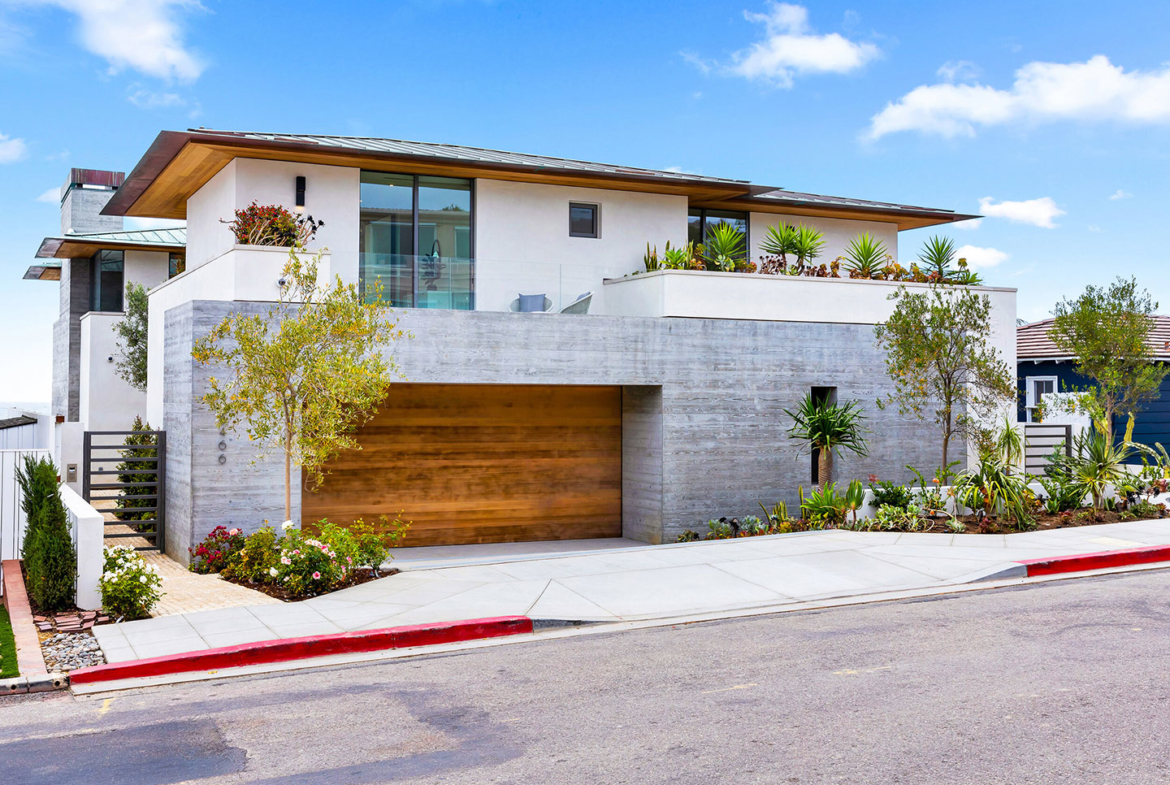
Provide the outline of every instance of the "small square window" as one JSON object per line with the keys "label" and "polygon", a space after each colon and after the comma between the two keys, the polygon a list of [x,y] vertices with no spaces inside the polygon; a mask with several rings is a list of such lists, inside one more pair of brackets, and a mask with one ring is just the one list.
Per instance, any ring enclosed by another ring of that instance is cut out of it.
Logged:
{"label": "small square window", "polygon": [[595,204],[569,203],[569,233],[571,237],[599,238],[599,206]]}

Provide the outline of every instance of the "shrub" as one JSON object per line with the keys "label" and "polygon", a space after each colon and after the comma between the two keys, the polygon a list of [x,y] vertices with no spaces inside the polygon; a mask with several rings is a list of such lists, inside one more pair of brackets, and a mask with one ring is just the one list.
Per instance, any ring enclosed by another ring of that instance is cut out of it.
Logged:
{"label": "shrub", "polygon": [[803,517],[808,520],[813,528],[823,528],[827,526],[837,526],[845,521],[849,508],[849,503],[845,496],[837,493],[836,483],[830,482],[819,488],[813,488],[805,498],[802,487],[798,490],[801,498],[801,509]]}
{"label": "shrub", "polygon": [[871,481],[869,487],[875,496],[873,502],[875,507],[887,506],[906,509],[914,502],[913,494],[910,488],[888,481]]}
{"label": "shrub", "polygon": [[324,221],[314,221],[313,216],[296,217],[281,205],[270,205],[260,206],[254,200],[248,207],[237,209],[233,221],[220,221],[227,224],[232,231],[238,244],[289,247],[303,247],[312,239],[319,227],[324,225]]}
{"label": "shrub", "polygon": [[219,572],[225,568],[239,551],[244,547],[245,538],[240,529],[236,528],[230,529],[222,525],[214,528],[201,543],[189,551],[193,558],[189,568],[192,572],[204,574]]}
{"label": "shrub", "polygon": [[409,527],[409,523],[403,522],[399,516],[392,520],[382,514],[379,518],[380,527],[365,523],[363,519],[357,519],[349,529],[355,539],[357,550],[354,566],[367,567],[375,572],[383,563],[392,558],[391,549],[403,539]]}
{"label": "shrub", "polygon": [[[157,449],[141,449],[157,445],[157,436],[140,433],[132,433],[126,436],[123,444],[128,448],[121,451],[123,461],[117,464],[118,481],[122,483],[152,483],[159,479],[156,473],[157,464],[129,459],[155,458],[159,455]],[[150,519],[151,523],[136,527],[138,531],[153,531],[156,513],[146,513],[134,512],[132,508],[149,507],[157,507],[157,498],[141,498],[152,494],[149,485],[121,489],[116,502],[118,519],[124,521]],[[131,427],[131,432],[151,431],[149,423],[143,423],[141,416],[136,416]],[[135,473],[145,471],[153,473]]]}
{"label": "shrub", "polygon": [[58,490],[54,487],[52,491],[33,504],[23,549],[24,566],[28,582],[27,590],[34,605],[42,612],[52,612],[66,608],[73,604],[76,572],[76,556],[66,512]]}
{"label": "shrub", "polygon": [[279,564],[279,550],[277,546],[277,534],[271,526],[265,526],[245,538],[241,549],[229,553],[222,571],[223,576],[230,579],[255,583],[264,583],[273,581],[272,571]]}
{"label": "shrub", "polygon": [[276,574],[270,577],[294,597],[314,596],[328,591],[343,579],[354,566],[351,543],[338,536],[338,528],[323,521],[322,526],[326,533],[343,551],[339,554],[336,548],[293,527],[289,527],[279,544],[281,548],[278,562],[274,568]]}
{"label": "shrub", "polygon": [[161,587],[162,580],[156,566],[148,565],[130,546],[115,546],[104,548],[105,561],[100,584],[103,608],[113,619],[134,619],[147,617],[162,596]]}

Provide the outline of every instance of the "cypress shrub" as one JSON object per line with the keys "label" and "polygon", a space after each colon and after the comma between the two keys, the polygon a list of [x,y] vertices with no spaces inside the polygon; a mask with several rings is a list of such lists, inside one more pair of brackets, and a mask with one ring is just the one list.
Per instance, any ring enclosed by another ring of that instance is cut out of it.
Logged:
{"label": "cypress shrub", "polygon": [[[154,531],[154,523],[155,513],[135,513],[133,508],[157,506],[157,500],[138,498],[144,495],[150,495],[151,487],[141,486],[132,488],[121,489],[116,503],[118,519],[124,521],[148,520],[152,522],[141,524],[135,528],[139,531],[146,532]],[[119,482],[126,483],[155,482],[158,475],[137,473],[143,470],[151,471],[157,468],[156,464],[122,460],[116,467]],[[124,445],[129,448],[153,446],[157,444],[157,436],[131,433],[124,439]],[[157,457],[157,449],[127,449],[121,451],[123,459]],[[143,423],[140,416],[136,416],[131,431],[151,431],[149,423]]]}
{"label": "cypress shrub", "polygon": [[[44,499],[37,513],[38,517],[35,523],[35,536],[31,545],[26,537],[24,557],[25,572],[28,579],[27,590],[36,608],[42,612],[52,612],[73,606],[76,571],[76,556],[65,508],[58,491]],[[30,530],[34,528],[30,521]]]}
{"label": "cypress shrub", "polygon": [[53,463],[47,458],[35,458],[27,453],[23,458],[23,468],[17,467],[16,478],[22,494],[22,509],[25,515],[26,528],[21,551],[22,559],[27,560],[27,555],[35,550],[41,527],[41,511],[48,499],[57,494],[57,471]]}

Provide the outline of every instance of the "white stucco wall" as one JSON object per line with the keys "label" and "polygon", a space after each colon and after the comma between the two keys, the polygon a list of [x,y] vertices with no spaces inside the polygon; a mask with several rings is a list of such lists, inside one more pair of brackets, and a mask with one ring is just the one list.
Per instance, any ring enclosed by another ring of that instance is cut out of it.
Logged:
{"label": "white stucco wall", "polygon": [[86,430],[129,430],[136,415],[145,415],[146,395],[133,387],[118,376],[115,363],[108,358],[116,356],[117,339],[112,327],[123,318],[123,314],[90,312],[81,317],[79,413],[79,421],[84,424]]}
{"label": "white stucco wall", "polygon": [[[604,312],[602,280],[643,269],[643,256],[648,242],[662,251],[668,239],[674,246],[687,242],[687,197],[480,179],[476,181],[475,230],[477,310],[506,310],[517,295],[545,293],[558,306],[589,290],[595,292],[591,312]],[[569,202],[600,204],[600,238],[569,237]]]}
{"label": "white stucco wall", "polygon": [[763,253],[760,244],[767,235],[769,227],[778,225],[782,222],[795,226],[803,224],[824,232],[825,246],[817,262],[827,264],[843,254],[848,243],[861,232],[870,232],[885,244],[888,251],[896,260],[900,259],[898,251],[898,232],[896,224],[876,221],[864,221],[752,212],[750,218],[751,260],[758,263]]}
{"label": "white stucco wall", "polygon": [[135,283],[143,285],[148,290],[166,280],[169,273],[169,252],[158,251],[126,250],[124,254],[124,284]]}
{"label": "white stucco wall", "polygon": [[200,266],[228,251],[236,244],[229,227],[219,221],[232,219],[235,209],[246,207],[254,201],[261,205],[281,204],[291,211],[295,206],[295,177],[306,176],[306,214],[324,222],[309,250],[328,248],[334,261],[334,270],[348,282],[357,282],[360,215],[360,170],[356,168],[315,165],[266,160],[237,158],[230,163],[190,198],[187,204],[188,237],[187,254],[188,269]]}

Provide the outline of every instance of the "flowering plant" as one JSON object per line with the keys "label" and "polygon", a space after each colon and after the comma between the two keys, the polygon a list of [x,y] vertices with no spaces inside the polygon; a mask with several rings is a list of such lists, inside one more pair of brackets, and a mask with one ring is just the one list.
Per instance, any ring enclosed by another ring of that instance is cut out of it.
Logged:
{"label": "flowering plant", "polygon": [[280,552],[278,562],[274,565],[276,582],[293,596],[310,596],[326,592],[342,581],[353,568],[356,549],[348,532],[330,524],[324,524],[320,539],[309,537],[299,529],[290,528],[279,542]]}
{"label": "flowering plant", "polygon": [[100,584],[103,608],[111,617],[133,619],[147,616],[162,596],[161,587],[162,580],[155,565],[148,565],[130,546],[116,546],[104,548],[105,561]]}
{"label": "flowering plant", "polygon": [[296,217],[281,205],[270,205],[260,206],[254,200],[249,206],[235,211],[235,218],[231,221],[220,220],[230,227],[238,244],[303,248],[312,239],[319,228],[324,225],[324,221],[315,221],[311,215],[306,217]]}
{"label": "flowering plant", "polygon": [[189,551],[193,557],[189,569],[194,572],[203,574],[219,572],[227,566],[244,546],[245,537],[240,529],[236,528],[229,529],[221,525],[215,527],[199,545]]}

